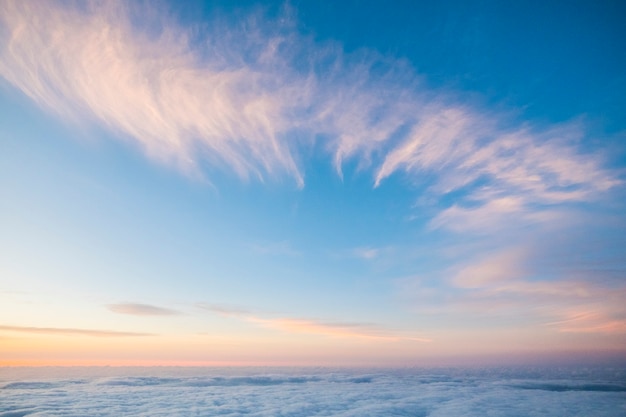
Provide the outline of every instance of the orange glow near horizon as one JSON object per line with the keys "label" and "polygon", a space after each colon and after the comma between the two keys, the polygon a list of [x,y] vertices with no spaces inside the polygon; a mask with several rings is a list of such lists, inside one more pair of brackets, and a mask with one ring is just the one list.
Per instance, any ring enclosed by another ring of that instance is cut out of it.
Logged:
{"label": "orange glow near horizon", "polygon": [[266,341],[248,341],[244,343],[233,343],[229,346],[215,346],[203,338],[167,339],[144,341],[106,341],[84,338],[72,338],[81,340],[49,340],[52,338],[34,338],[27,340],[3,338],[0,348],[0,367],[53,367],[57,366],[134,367],[294,367],[399,367],[460,366],[604,362],[613,361],[626,362],[626,351],[618,347],[603,350],[577,349],[562,350],[532,349],[506,349],[485,353],[475,349],[466,351],[454,350],[449,345],[445,350],[440,346],[418,351],[416,347],[433,346],[429,344],[391,342],[357,343],[341,345],[330,343],[307,344],[307,342],[282,344]]}
{"label": "orange glow near horizon", "polygon": [[267,362],[247,361],[167,361],[149,360],[145,361],[137,360],[118,360],[114,361],[99,359],[93,360],[89,359],[83,360],[24,360],[26,359],[4,360],[0,360],[0,367],[240,367],[273,366],[298,366],[290,364],[268,364]]}
{"label": "orange glow near horizon", "polygon": [[[279,319],[260,322],[268,328],[254,333],[212,334],[170,334],[146,336],[133,336],[120,332],[87,332],[63,328],[54,328],[56,332],[44,333],[41,328],[24,328],[20,331],[11,331],[8,325],[0,334],[0,366],[175,366],[179,367],[284,366],[383,367],[493,364],[574,362],[579,358],[596,361],[605,358],[626,358],[626,353],[621,339],[612,334],[598,334],[591,343],[583,334],[558,332],[546,325],[540,332],[533,328],[499,329],[492,331],[472,329],[432,332],[432,341],[414,340],[410,338],[391,337],[383,333],[370,333],[368,328],[329,326],[310,321],[296,321]],[[35,329],[31,334],[25,329]]]}

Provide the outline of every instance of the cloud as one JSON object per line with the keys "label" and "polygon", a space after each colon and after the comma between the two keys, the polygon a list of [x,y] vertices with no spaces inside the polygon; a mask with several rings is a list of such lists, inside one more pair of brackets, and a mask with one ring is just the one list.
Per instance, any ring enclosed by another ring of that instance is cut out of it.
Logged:
{"label": "cloud", "polygon": [[481,324],[505,322],[511,319],[520,320],[540,328],[545,326],[559,332],[576,333],[599,333],[626,334],[626,308],[623,303],[626,292],[626,287],[622,282],[606,279],[597,271],[575,273],[567,267],[564,272],[551,270],[549,263],[553,253],[547,251],[541,256],[533,252],[544,248],[539,246],[532,249],[522,246],[492,252],[454,265],[442,274],[443,278],[415,278],[400,280],[397,283],[401,298],[408,302],[412,309],[417,312],[453,314],[469,317],[481,317]]}
{"label": "cloud", "polygon": [[234,318],[254,324],[263,327],[277,330],[289,333],[299,333],[321,335],[330,337],[349,338],[396,341],[401,340],[407,340],[421,342],[429,342],[432,340],[424,337],[416,337],[402,333],[393,332],[371,323],[328,321],[283,317],[275,318],[267,317],[263,317],[248,310],[209,304],[199,303],[198,307],[229,318]]}
{"label": "cloud", "polygon": [[182,314],[178,311],[160,307],[145,304],[133,303],[121,303],[117,304],[111,304],[106,306],[110,311],[121,314],[144,316],[159,316],[178,315]]}
{"label": "cloud", "polygon": [[[554,322],[546,323],[547,326],[556,327],[560,332],[571,333],[617,333],[626,334],[626,318],[624,318],[624,310],[619,318],[613,317],[605,312],[606,308],[602,308],[601,311],[570,311],[562,314],[562,319]],[[621,291],[621,295],[622,299],[626,295],[626,291]]]}
{"label": "cloud", "polygon": [[236,307],[220,305],[215,304],[197,303],[197,307],[214,313],[228,317],[232,317],[243,316],[247,315],[252,314],[249,310]]}
{"label": "cloud", "polygon": [[504,282],[506,282],[523,277],[526,273],[523,263],[524,258],[526,254],[524,250],[517,248],[493,254],[478,262],[473,262],[466,266],[460,268],[454,275],[452,281],[457,287],[466,288],[478,288],[490,285],[500,285]]}
{"label": "cloud", "polygon": [[78,336],[110,337],[125,337],[148,336],[153,336],[155,335],[150,333],[132,332],[112,331],[106,330],[84,329],[64,328],[33,327],[0,325],[0,331],[28,333],[35,334],[50,334],[55,335]]}
{"label": "cloud", "polygon": [[514,215],[517,215],[517,219],[528,223],[530,216],[525,212],[524,199],[519,197],[500,197],[488,200],[481,205],[473,207],[463,207],[456,204],[442,211],[433,218],[429,224],[431,228],[435,229],[444,227],[455,232],[471,232],[485,234],[489,234],[494,232],[494,230],[501,230],[503,225]]}
{"label": "cloud", "polygon": [[378,248],[366,247],[358,247],[360,248],[356,248],[352,251],[354,256],[355,256],[362,259],[369,260],[377,258],[380,254],[382,249]]}
{"label": "cloud", "polygon": [[[272,176],[281,171],[289,172],[300,185],[303,178],[296,165],[285,134],[294,127],[286,124],[285,117],[290,108],[307,90],[295,89],[289,78],[290,69],[284,68],[277,53],[283,40],[276,34],[262,40],[253,29],[222,45],[225,33],[213,33],[213,37],[203,40],[203,48],[194,49],[192,35],[166,16],[128,3],[114,2],[88,2],[74,8],[70,3],[53,2],[37,5],[20,2],[7,2],[2,5],[4,30],[0,75],[42,106],[69,120],[92,119],[113,130],[137,145],[151,157],[192,174],[198,172],[200,159],[205,158],[212,164],[229,167],[243,178]],[[252,57],[246,51],[235,47],[238,43],[242,48],[261,47]],[[133,26],[132,21],[140,16],[145,32]],[[280,80],[274,76],[281,72]]]}
{"label": "cloud", "polygon": [[393,333],[369,324],[361,323],[325,322],[324,321],[287,318],[263,318],[252,316],[247,316],[245,320],[262,326],[290,333],[302,333],[344,338],[354,338],[395,341],[402,340],[407,340],[419,342],[431,342],[431,339],[420,337],[415,337]]}
{"label": "cloud", "polygon": [[[584,200],[594,193],[604,191],[618,184],[611,174],[602,169],[598,155],[584,155],[577,151],[577,145],[583,133],[582,127],[576,123],[572,123],[540,129],[526,126],[514,127],[503,125],[507,118],[498,119],[498,115],[483,114],[467,106],[439,104],[435,102],[421,116],[404,140],[387,154],[376,176],[376,185],[399,169],[419,175],[431,172],[436,173],[440,176],[431,189],[437,193],[447,193],[460,190],[479,181],[485,186],[476,188],[477,193],[469,193],[467,200],[476,203],[483,202],[485,196],[503,198],[513,194],[534,202],[553,203]],[[484,193],[485,188],[490,194]]]}
{"label": "cloud", "polygon": [[[165,9],[149,10],[148,6],[121,2],[89,2],[75,8],[73,3],[51,1],[43,4],[9,1],[2,3],[3,30],[0,40],[0,76],[46,109],[74,121],[90,120],[101,124],[142,149],[150,157],[194,175],[202,175],[203,167],[230,169],[244,179],[264,180],[287,174],[303,187],[305,175],[300,163],[317,140],[341,175],[344,160],[355,159],[359,168],[372,170],[375,187],[395,173],[404,172],[437,197],[453,192],[463,192],[456,206],[433,222],[443,228],[468,204],[492,209],[506,201],[515,201],[509,212],[529,210],[533,204],[583,201],[620,183],[602,165],[601,155],[580,153],[578,143],[585,131],[579,122],[541,128],[527,124],[517,126],[506,115],[486,111],[450,93],[428,89],[411,69],[400,61],[378,56],[373,50],[348,55],[335,43],[318,44],[299,33],[289,12],[274,22],[252,14],[240,24],[218,21],[185,30]],[[492,198],[472,188],[479,182]]]}

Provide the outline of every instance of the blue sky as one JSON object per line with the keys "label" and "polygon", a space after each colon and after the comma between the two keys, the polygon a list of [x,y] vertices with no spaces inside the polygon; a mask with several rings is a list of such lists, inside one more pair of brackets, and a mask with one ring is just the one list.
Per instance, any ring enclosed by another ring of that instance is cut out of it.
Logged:
{"label": "blue sky", "polygon": [[0,335],[7,343],[3,353],[9,363],[200,363],[407,364],[469,356],[536,357],[563,352],[579,354],[622,353],[625,340],[624,147],[626,88],[622,5],[616,2],[527,3],[507,6],[497,2],[291,2],[79,3],[71,2],[25,3],[6,1],[1,4],[0,117],[1,250],[0,261]]}

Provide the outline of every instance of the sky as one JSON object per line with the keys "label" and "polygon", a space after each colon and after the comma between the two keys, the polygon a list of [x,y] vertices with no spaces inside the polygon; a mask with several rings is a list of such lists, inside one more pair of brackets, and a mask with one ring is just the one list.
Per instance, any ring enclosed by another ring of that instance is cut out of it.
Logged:
{"label": "sky", "polygon": [[63,1],[33,2],[1,0],[0,15],[0,365],[352,365],[385,366],[626,358],[626,58],[625,5],[618,1],[523,2],[514,4],[492,1],[365,1],[317,2],[191,1],[187,2]]}

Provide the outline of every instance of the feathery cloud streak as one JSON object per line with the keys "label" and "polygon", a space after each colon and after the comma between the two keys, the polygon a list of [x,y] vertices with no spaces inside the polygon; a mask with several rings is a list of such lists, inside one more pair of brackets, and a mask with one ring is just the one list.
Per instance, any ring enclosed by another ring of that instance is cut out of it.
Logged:
{"label": "feathery cloud streak", "polygon": [[284,317],[278,318],[266,318],[252,313],[246,310],[215,305],[209,305],[199,302],[198,307],[203,309],[226,317],[239,319],[263,327],[277,330],[289,333],[297,333],[321,335],[331,337],[365,339],[387,341],[397,341],[404,340],[420,342],[431,342],[431,339],[420,337],[409,336],[392,332],[369,323],[335,322]]}
{"label": "feathery cloud streak", "polygon": [[62,328],[35,327],[21,326],[16,326],[0,325],[0,331],[7,332],[16,332],[36,334],[66,335],[69,336],[82,336],[105,337],[125,337],[148,336],[155,336],[152,333],[128,332],[104,330],[86,329]]}
{"label": "feathery cloud streak", "polygon": [[402,280],[399,285],[404,297],[409,299],[416,311],[431,313],[461,313],[465,316],[479,316],[496,322],[500,319],[516,318],[547,326],[560,332],[575,333],[601,333],[626,334],[626,309],[623,302],[626,292],[626,286],[617,279],[614,283],[597,271],[575,273],[568,269],[565,275],[550,276],[549,271],[543,270],[534,265],[539,258],[528,253],[528,248],[523,248],[507,249],[485,255],[481,258],[472,259],[465,264],[455,265],[446,273],[447,277],[438,282],[417,278]]}
{"label": "feathery cloud streak", "polygon": [[[582,155],[576,146],[584,131],[575,123],[543,129],[529,125],[514,127],[504,115],[490,114],[462,103],[450,94],[429,90],[420,85],[417,75],[397,62],[379,57],[372,53],[346,54],[335,44],[318,45],[298,33],[293,22],[281,25],[253,18],[239,26],[219,22],[195,32],[183,28],[163,11],[147,13],[141,6],[121,2],[55,3],[6,2],[2,4],[0,76],[41,105],[68,120],[99,122],[141,147],[152,158],[192,174],[201,174],[203,164],[231,169],[242,178],[264,180],[287,172],[302,187],[305,175],[298,163],[313,140],[321,141],[340,174],[343,160],[357,157],[360,167],[372,170],[375,186],[396,172],[405,172],[419,181],[423,173],[436,174],[427,187],[436,196],[462,190],[463,197],[432,221],[433,228],[450,225],[454,230],[465,216],[479,212],[520,213],[532,205],[582,201],[617,184],[617,180],[602,167],[598,155]],[[133,18],[142,15],[143,28],[133,27]]]}
{"label": "feathery cloud streak", "polygon": [[269,319],[250,316],[246,320],[262,326],[290,333],[302,333],[315,334],[334,337],[351,338],[355,338],[392,341],[407,340],[419,342],[431,342],[431,339],[406,336],[396,334],[376,328],[370,325],[357,323],[332,323],[322,322],[315,320],[308,320],[288,318],[277,318]]}
{"label": "feathery cloud streak", "polygon": [[117,304],[106,305],[110,311],[121,314],[144,316],[154,316],[177,315],[182,314],[175,310],[145,304],[133,303],[121,303]]}

